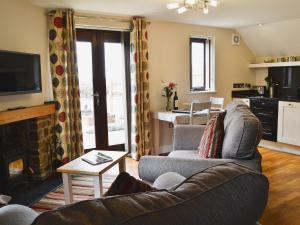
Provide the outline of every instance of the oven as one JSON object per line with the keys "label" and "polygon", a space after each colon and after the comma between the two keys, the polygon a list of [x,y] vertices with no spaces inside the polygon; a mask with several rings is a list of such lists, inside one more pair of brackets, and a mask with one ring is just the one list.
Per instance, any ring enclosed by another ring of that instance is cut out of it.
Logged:
{"label": "oven", "polygon": [[258,117],[262,124],[262,134],[263,134],[262,138],[266,140],[275,141],[277,141],[277,132],[278,120],[277,122],[278,116],[278,104],[279,100],[275,98],[253,97],[251,98],[250,99],[250,107],[252,112]]}

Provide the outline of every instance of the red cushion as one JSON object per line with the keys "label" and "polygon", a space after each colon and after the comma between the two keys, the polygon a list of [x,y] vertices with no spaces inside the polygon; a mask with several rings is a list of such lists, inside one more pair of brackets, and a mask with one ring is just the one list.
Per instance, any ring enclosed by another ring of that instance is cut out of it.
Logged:
{"label": "red cushion", "polygon": [[199,155],[203,158],[219,158],[221,157],[221,153],[224,136],[224,120],[226,113],[227,112],[223,112],[216,115],[211,118],[208,122],[206,126],[202,137],[198,148],[199,152]]}

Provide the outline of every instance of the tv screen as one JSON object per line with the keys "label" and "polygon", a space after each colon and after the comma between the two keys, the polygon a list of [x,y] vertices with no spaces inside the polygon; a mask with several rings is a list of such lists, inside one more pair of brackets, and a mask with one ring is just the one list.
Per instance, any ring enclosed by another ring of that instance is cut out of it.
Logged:
{"label": "tv screen", "polygon": [[40,55],[5,51],[0,51],[0,95],[12,95],[19,94],[34,93],[41,92],[42,90],[41,82]]}

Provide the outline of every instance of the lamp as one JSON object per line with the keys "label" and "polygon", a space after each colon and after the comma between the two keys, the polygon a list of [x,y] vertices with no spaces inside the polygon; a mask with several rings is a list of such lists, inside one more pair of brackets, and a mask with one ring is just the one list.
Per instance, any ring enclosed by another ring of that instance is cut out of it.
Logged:
{"label": "lamp", "polygon": [[195,11],[202,10],[204,14],[208,14],[209,12],[209,6],[216,7],[217,7],[220,2],[220,0],[184,0],[183,2],[179,3],[180,2],[175,2],[167,4],[167,8],[172,10],[175,9],[176,9],[178,14],[181,14],[189,10],[193,10]]}

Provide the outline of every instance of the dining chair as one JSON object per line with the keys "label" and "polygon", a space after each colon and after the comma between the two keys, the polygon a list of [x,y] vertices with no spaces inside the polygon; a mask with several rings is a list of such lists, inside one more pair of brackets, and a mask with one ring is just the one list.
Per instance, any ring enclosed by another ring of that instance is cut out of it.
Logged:
{"label": "dining chair", "polygon": [[189,124],[194,125],[199,125],[206,124],[208,121],[210,117],[211,104],[210,100],[209,102],[193,102],[191,103],[190,112],[190,117]]}
{"label": "dining chair", "polygon": [[216,97],[210,97],[211,107],[210,109],[213,110],[223,110],[224,102],[224,98]]}
{"label": "dining chair", "polygon": [[188,113],[185,115],[177,115],[173,123],[176,125],[180,124],[181,125],[185,124],[188,125],[202,125],[206,124],[210,117],[210,102],[192,102],[190,105],[189,113]]}

